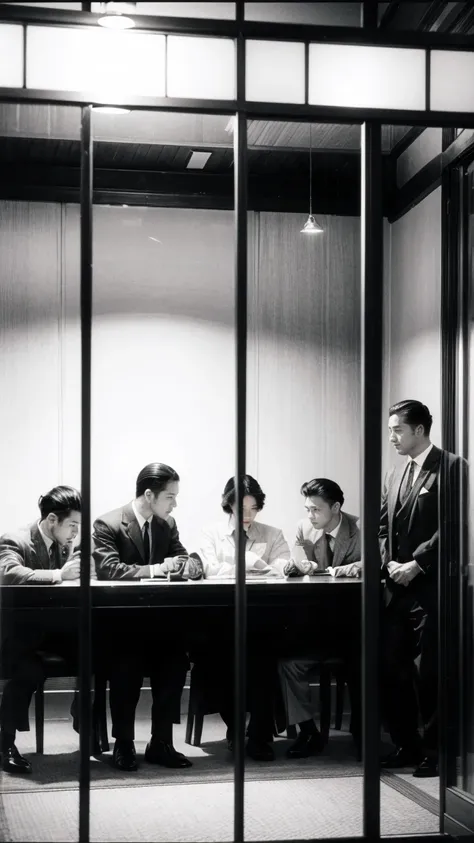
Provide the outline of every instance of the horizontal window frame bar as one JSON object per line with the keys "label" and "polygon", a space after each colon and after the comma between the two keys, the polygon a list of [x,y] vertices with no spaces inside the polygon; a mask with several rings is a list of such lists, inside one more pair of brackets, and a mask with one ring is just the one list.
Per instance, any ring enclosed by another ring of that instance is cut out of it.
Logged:
{"label": "horizontal window frame bar", "polygon": [[244,102],[240,107],[236,101],[169,98],[130,97],[119,103],[106,102],[102,99],[98,100],[86,92],[72,92],[19,88],[0,88],[0,103],[31,104],[82,106],[86,104],[99,105],[115,105],[133,110],[174,112],[181,113],[233,115],[237,112],[242,113],[249,119],[271,119],[275,121],[295,120],[305,122],[335,123],[353,125],[361,124],[367,120],[375,120],[383,124],[406,125],[427,127],[450,127],[468,129],[474,128],[474,112],[407,111],[403,110],[358,108],[301,104],[289,104],[258,102]]}
{"label": "horizontal window frame bar", "polygon": [[[236,22],[238,20],[167,17],[132,15],[136,24],[135,31],[192,35],[199,36],[237,38],[241,34],[247,39],[316,42],[351,45],[449,50],[473,50],[472,36],[455,33],[407,31],[368,30],[361,27],[331,26],[252,21]],[[11,23],[52,26],[81,27],[96,27],[99,15],[87,12],[15,6],[4,8],[0,7],[0,23]]]}

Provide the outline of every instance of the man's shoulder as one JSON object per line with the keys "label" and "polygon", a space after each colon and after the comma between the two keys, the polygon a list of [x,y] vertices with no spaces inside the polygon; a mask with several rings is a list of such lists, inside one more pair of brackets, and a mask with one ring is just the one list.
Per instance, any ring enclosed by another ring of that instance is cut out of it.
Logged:
{"label": "man's shoulder", "polygon": [[118,529],[123,521],[124,512],[129,505],[125,505],[112,510],[106,513],[99,515],[94,521],[94,527],[98,524],[103,523],[109,527],[113,529]]}
{"label": "man's shoulder", "polygon": [[276,527],[260,522],[255,521],[254,524],[255,526],[266,539],[267,540],[275,540],[282,532],[282,530]]}
{"label": "man's shoulder", "polygon": [[14,530],[5,532],[4,534],[0,536],[0,546],[5,544],[30,545],[32,542],[34,531],[37,526],[35,522],[34,523],[16,528]]}
{"label": "man's shoulder", "polygon": [[355,535],[360,532],[359,525],[359,516],[353,515],[344,511],[341,514],[343,520],[346,524],[350,535]]}

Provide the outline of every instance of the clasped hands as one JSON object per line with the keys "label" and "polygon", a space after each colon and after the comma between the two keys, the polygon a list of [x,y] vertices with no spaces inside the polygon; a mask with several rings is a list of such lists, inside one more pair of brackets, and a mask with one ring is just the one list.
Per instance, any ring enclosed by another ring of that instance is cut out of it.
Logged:
{"label": "clasped hands", "polygon": [[157,563],[150,565],[151,572],[153,577],[161,577],[170,574],[177,574],[184,579],[196,580],[202,578],[203,574],[203,568],[201,559],[192,556],[182,555],[177,555],[179,556],[166,558],[163,563]]}
{"label": "clasped hands", "polygon": [[400,585],[407,586],[421,570],[416,561],[413,560],[408,562],[402,563],[391,561],[387,563],[386,567],[390,577],[394,582]]}

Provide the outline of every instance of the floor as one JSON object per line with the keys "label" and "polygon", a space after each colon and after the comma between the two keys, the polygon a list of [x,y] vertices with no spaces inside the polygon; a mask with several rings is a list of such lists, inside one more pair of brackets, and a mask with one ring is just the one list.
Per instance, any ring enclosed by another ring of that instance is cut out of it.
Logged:
{"label": "floor", "polygon": [[[233,767],[225,747],[223,723],[217,715],[206,716],[201,749],[184,744],[184,723],[175,728],[175,746],[193,759],[191,771],[168,771],[141,763],[138,773],[125,778],[111,766],[108,755],[91,760],[91,841],[225,841],[233,839]],[[271,764],[249,763],[246,769],[245,796],[245,837],[250,840],[281,840],[362,835],[362,766],[354,759],[350,734],[332,732],[328,748],[322,756],[294,763],[283,757],[288,742],[285,738],[275,741],[276,761]],[[7,841],[72,841],[78,839],[78,737],[72,730],[67,711],[71,696],[63,695],[61,701],[47,702],[44,758],[34,755],[34,732],[22,734],[18,742],[22,752],[31,756],[35,774],[27,779],[3,775],[0,791],[0,839]],[[407,770],[399,775],[384,775],[381,785],[381,825],[383,835],[437,833],[439,825],[436,813],[438,780],[416,781]],[[137,726],[137,752],[142,755],[148,737],[149,721],[145,699],[140,708]]]}

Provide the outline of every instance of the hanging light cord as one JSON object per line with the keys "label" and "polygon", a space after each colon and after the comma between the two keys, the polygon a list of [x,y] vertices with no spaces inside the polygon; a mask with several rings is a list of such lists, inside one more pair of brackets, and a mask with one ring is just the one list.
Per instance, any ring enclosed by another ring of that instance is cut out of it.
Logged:
{"label": "hanging light cord", "polygon": [[311,132],[312,126],[310,122],[310,134],[309,157],[309,171],[310,175],[309,182],[309,213],[312,217],[312,143]]}

